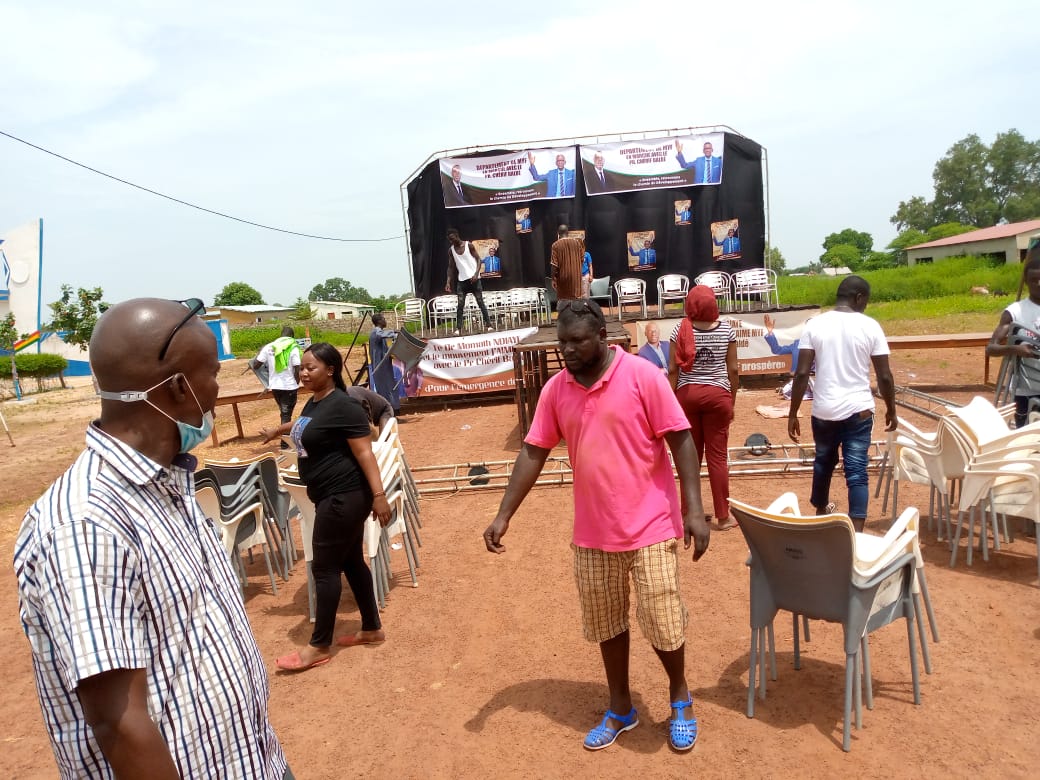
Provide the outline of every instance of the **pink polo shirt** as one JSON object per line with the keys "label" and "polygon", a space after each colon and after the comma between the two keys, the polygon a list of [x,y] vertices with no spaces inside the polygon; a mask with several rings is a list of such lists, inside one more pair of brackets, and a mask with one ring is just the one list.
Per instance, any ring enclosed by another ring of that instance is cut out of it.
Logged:
{"label": "pink polo shirt", "polygon": [[615,357],[602,378],[589,388],[582,387],[566,369],[552,377],[543,388],[526,443],[551,450],[564,438],[574,473],[574,514],[573,543],[578,546],[614,552],[635,550],[683,535],[679,501],[664,435],[670,432],[689,429],[689,423],[663,373],[654,365],[613,345]]}

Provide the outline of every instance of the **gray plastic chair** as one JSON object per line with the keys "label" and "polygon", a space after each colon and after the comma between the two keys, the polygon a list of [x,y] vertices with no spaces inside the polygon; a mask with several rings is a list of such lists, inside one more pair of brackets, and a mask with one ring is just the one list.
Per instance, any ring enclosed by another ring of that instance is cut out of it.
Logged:
{"label": "gray plastic chair", "polygon": [[856,727],[860,729],[862,721],[860,663],[868,680],[868,707],[872,705],[869,652],[866,646],[866,634],[901,618],[905,618],[915,705],[920,703],[914,626],[915,614],[911,589],[916,562],[912,553],[901,554],[865,578],[854,570],[855,533],[849,518],[833,514],[809,520],[785,518],[730,499],[732,513],[743,533],[751,552],[750,571],[751,642],[749,664],[748,717],[753,717],[756,682],[756,666],[760,667],[760,683],[763,699],[765,692],[765,638],[778,611],[785,610],[809,618],[842,624],[846,657],[842,749],[850,751],[850,727],[853,697],[856,704]]}

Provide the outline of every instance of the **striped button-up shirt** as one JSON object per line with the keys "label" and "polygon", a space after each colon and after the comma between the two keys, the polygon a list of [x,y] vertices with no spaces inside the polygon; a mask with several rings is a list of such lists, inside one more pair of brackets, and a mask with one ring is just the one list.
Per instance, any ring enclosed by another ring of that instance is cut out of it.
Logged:
{"label": "striped button-up shirt", "polygon": [[102,432],[95,423],[88,428],[86,450],[27,512],[16,543],[14,560],[23,628],[31,644],[38,694],[61,778],[109,778],[114,776],[83,713],[76,691],[80,681],[110,670],[143,668],[148,676],[148,712],[165,739],[182,778],[282,778],[287,763],[266,714],[269,691],[266,671],[249,625],[234,572],[215,530],[194,501],[194,458],[184,455],[167,470],[122,442]]}

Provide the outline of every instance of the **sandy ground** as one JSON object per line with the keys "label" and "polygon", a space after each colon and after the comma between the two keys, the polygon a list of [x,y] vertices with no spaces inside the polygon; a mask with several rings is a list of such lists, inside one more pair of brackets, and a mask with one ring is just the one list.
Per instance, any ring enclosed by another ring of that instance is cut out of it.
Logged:
{"label": "sandy ground", "polygon": [[[274,673],[274,658],[307,641],[306,588],[302,564],[274,596],[261,564],[252,567],[245,600],[258,643],[272,670],[271,717],[298,778],[378,777],[672,777],[691,772],[701,777],[846,776],[869,777],[952,776],[1035,777],[1033,713],[1040,685],[1035,677],[1040,634],[1035,545],[1021,537],[988,560],[949,568],[947,547],[925,530],[922,541],[942,640],[931,648],[935,673],[922,676],[922,704],[912,705],[905,630],[888,626],[871,637],[876,705],[853,736],[851,754],[841,752],[842,649],[840,627],[814,622],[800,672],[793,669],[790,621],[781,618],[776,626],[779,675],[752,720],[745,717],[749,632],[745,544],[739,530],[713,534],[709,553],[697,564],[684,555],[681,585],[693,618],[688,633],[687,672],[703,734],[693,754],[677,755],[667,747],[668,700],[665,675],[638,628],[633,633],[631,683],[642,723],[609,750],[591,754],[580,747],[583,735],[601,716],[608,700],[597,648],[582,639],[568,546],[572,495],[568,485],[534,489],[514,521],[502,557],[487,554],[479,537],[500,501],[501,490],[435,495],[423,498],[419,588],[411,589],[403,552],[394,553],[395,581],[383,616],[389,640],[380,647],[342,649],[327,666],[296,676]],[[1,406],[17,446],[0,439],[0,555],[7,563],[24,510],[81,450],[84,427],[99,407],[82,381],[80,386]],[[37,705],[28,648],[18,623],[16,585],[9,562],[0,568],[0,638],[7,649],[6,681],[0,692],[0,773],[15,778],[54,778],[56,771]],[[412,466],[511,460],[520,446],[516,412],[511,402],[433,408],[403,416],[401,434]],[[953,400],[966,401],[982,377],[981,349],[938,355],[905,351],[892,357],[897,383],[921,386]],[[741,390],[730,444],[739,446],[750,432],[763,432],[774,442],[786,442],[786,421],[754,414],[754,407],[778,401],[771,385],[759,383],[757,389]],[[801,474],[733,478],[732,496],[762,505],[789,489],[807,503],[809,478]],[[200,456],[228,457],[262,452],[258,429],[278,420],[274,402],[267,400],[242,407],[247,439],[200,450]],[[224,393],[250,389],[240,362],[225,367]],[[337,631],[352,631],[360,625],[357,611],[346,588]],[[871,504],[868,529],[884,531],[880,500]],[[900,502],[917,501],[927,513],[927,494],[907,486]],[[226,408],[217,425],[228,436],[234,427]],[[915,413],[900,412],[924,428],[933,424]]]}

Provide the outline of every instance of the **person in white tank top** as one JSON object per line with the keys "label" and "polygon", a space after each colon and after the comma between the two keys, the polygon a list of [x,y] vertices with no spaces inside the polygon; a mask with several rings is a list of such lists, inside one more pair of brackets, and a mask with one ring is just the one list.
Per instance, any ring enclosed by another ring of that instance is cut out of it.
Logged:
{"label": "person in white tank top", "polygon": [[458,299],[454,336],[461,336],[466,295],[472,293],[482,314],[484,326],[488,332],[494,330],[488,311],[483,299],[480,277],[480,259],[476,251],[469,242],[462,240],[456,229],[452,229],[446,234],[450,245],[449,250],[451,256],[445,289],[447,293],[456,292]]}

